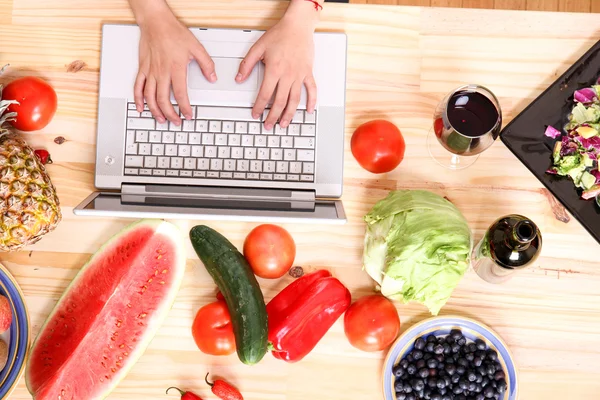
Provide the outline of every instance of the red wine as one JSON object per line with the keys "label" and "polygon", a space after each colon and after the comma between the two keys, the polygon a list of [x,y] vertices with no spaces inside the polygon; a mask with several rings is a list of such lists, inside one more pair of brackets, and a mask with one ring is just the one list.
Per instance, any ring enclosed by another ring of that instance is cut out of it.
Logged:
{"label": "red wine", "polygon": [[448,103],[447,114],[450,123],[455,130],[463,135],[471,137],[479,137],[490,131],[496,124],[499,118],[499,113],[493,102],[489,98],[482,94],[477,92],[472,92],[463,90],[453,94]]}

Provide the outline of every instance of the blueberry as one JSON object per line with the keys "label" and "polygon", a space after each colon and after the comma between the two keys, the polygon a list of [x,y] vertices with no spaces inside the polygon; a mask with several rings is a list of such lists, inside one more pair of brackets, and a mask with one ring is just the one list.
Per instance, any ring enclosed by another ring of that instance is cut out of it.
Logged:
{"label": "blueberry", "polygon": [[459,365],[464,367],[468,367],[469,363],[468,362],[465,358],[459,358],[457,362],[458,364]]}
{"label": "blueberry", "polygon": [[468,390],[471,392],[475,392],[476,390],[476,385],[478,385],[474,382],[469,382],[468,386]]}
{"label": "blueberry", "polygon": [[476,368],[478,373],[480,373],[482,375],[487,375],[487,368],[483,365],[481,366]]}
{"label": "blueberry", "polygon": [[436,394],[432,394],[431,399],[432,400],[442,400],[442,395],[438,393],[434,393]]}
{"label": "blueberry", "polygon": [[461,331],[457,329],[452,329],[454,330],[451,330],[449,335],[455,340],[457,340],[463,337],[463,335]]}
{"label": "blueberry", "polygon": [[424,349],[426,344],[425,340],[421,337],[420,337],[415,341],[414,346],[415,348],[419,350],[423,350]]}
{"label": "blueberry", "polygon": [[437,369],[439,370],[438,375],[442,375],[441,376],[445,375],[446,371],[445,370],[445,364],[443,363],[439,363]]}
{"label": "blueberry", "polygon": [[427,360],[427,367],[430,368],[437,368],[438,365],[438,361],[434,358]]}
{"label": "blueberry", "polygon": [[456,366],[454,364],[450,363],[445,365],[445,370],[449,375],[453,375],[456,370]]}
{"label": "blueberry", "polygon": [[411,393],[406,396],[406,400],[417,400],[416,396],[413,394]]}
{"label": "blueberry", "polygon": [[404,392],[408,394],[413,392],[411,391],[413,391],[411,386],[409,383],[408,385],[404,385]]}
{"label": "blueberry", "polygon": [[451,344],[455,342],[455,340],[451,335],[447,335],[445,339],[445,342],[449,344]]}
{"label": "blueberry", "polygon": [[402,377],[405,373],[405,369],[400,366],[401,365],[397,365],[392,369],[393,375],[397,378],[398,378]]}
{"label": "blueberry", "polygon": [[444,376],[443,378],[445,382],[445,387],[450,387],[452,383],[451,380],[452,379],[448,376]]}
{"label": "blueberry", "polygon": [[406,369],[406,370],[409,375],[414,375],[416,373],[417,369],[415,365],[410,363]]}
{"label": "blueberry", "polygon": [[462,347],[463,346],[466,344],[466,339],[463,337],[459,338],[461,339],[457,339],[457,344]]}
{"label": "blueberry", "polygon": [[461,347],[458,343],[455,343],[451,345],[451,352],[454,354],[458,353],[460,351]]}
{"label": "blueberry", "polygon": [[451,377],[451,382],[454,384],[458,383],[460,379],[460,376],[457,374],[453,374]]}
{"label": "blueberry", "polygon": [[456,400],[467,400],[467,397],[464,395],[458,395],[460,396],[456,396],[455,399]]}
{"label": "blueberry", "polygon": [[480,393],[476,395],[475,400],[485,400],[485,396],[482,394]]}
{"label": "blueberry", "polygon": [[429,369],[427,368],[422,368],[418,370],[418,376],[421,378],[427,378],[429,375]]}
{"label": "blueberry", "polygon": [[[462,393],[463,392],[463,388],[462,390],[461,387],[457,385],[452,388],[452,392],[457,395]],[[456,400],[456,397],[455,398]]]}
{"label": "blueberry", "polygon": [[483,377],[482,380],[481,385],[482,383],[482,387],[484,387],[488,385],[490,381],[488,377]]}
{"label": "blueberry", "polygon": [[495,368],[496,368],[496,372],[497,371],[503,370],[503,369],[500,363],[496,363]]}
{"label": "blueberry", "polygon": [[468,346],[468,351],[471,353],[473,353],[478,350],[477,345],[474,343],[470,343]]}
{"label": "blueberry", "polygon": [[433,342],[427,342],[426,346],[425,347],[425,351],[431,353],[433,353],[435,345]]}
{"label": "blueberry", "polygon": [[442,396],[442,400],[452,400],[453,398],[450,394],[446,394]]}
{"label": "blueberry", "polygon": [[430,370],[429,368],[429,374],[431,377],[435,377],[437,374],[437,370],[435,368],[431,368]]}
{"label": "blueberry", "polygon": [[420,350],[414,350],[412,353],[414,360],[419,360],[423,358],[423,352]]}
{"label": "blueberry", "polygon": [[494,375],[494,379],[497,381],[505,378],[505,373],[502,371],[497,371]]}
{"label": "blueberry", "polygon": [[412,381],[411,380],[412,389],[417,392],[420,391],[424,389],[425,385],[424,381],[421,379],[416,379]]}
{"label": "blueberry", "polygon": [[480,383],[478,383],[476,384],[475,393],[481,393],[481,392],[483,389]]}
{"label": "blueberry", "polygon": [[469,362],[473,362],[475,357],[473,353],[467,353],[465,356],[465,357]]}
{"label": "blueberry", "polygon": [[436,337],[433,335],[429,335],[426,340],[427,343],[431,342],[435,342],[436,341]]}
{"label": "blueberry", "polygon": [[425,361],[421,359],[422,360],[418,360],[415,364],[415,365],[417,369],[418,370],[424,367],[425,367],[426,363]]}
{"label": "blueberry", "polygon": [[488,375],[494,375],[496,371],[495,365],[488,363],[486,366],[486,371]]}
{"label": "blueberry", "polygon": [[412,363],[414,360],[412,352],[410,353],[405,357],[407,361]]}
{"label": "blueberry", "polygon": [[451,346],[447,343],[445,343],[441,346],[443,346],[443,354],[447,355],[451,353]]}
{"label": "blueberry", "polygon": [[437,344],[434,348],[434,353],[440,355],[438,354],[442,354],[444,352],[444,348],[441,344]]}
{"label": "blueberry", "polygon": [[424,360],[426,361],[434,357],[434,353],[433,355],[432,352],[425,352],[423,359]]}
{"label": "blueberry", "polygon": [[477,356],[483,360],[485,360],[486,354],[486,352],[481,350],[478,350],[474,353],[476,358]]}
{"label": "blueberry", "polygon": [[427,380],[427,386],[430,388],[436,388],[437,386],[437,379],[434,377],[429,377]]}
{"label": "blueberry", "polygon": [[446,394],[448,391],[448,389],[446,388],[441,388],[443,389],[438,389],[438,391],[442,396]]}
{"label": "blueberry", "polygon": [[404,359],[398,364],[403,368],[405,369],[407,368],[409,363],[408,360]]}
{"label": "blueberry", "polygon": [[491,349],[487,351],[487,359],[491,360],[492,361],[496,361],[498,358],[497,354],[495,350],[494,350]]}
{"label": "blueberry", "polygon": [[466,368],[464,366],[460,365],[456,367],[456,373],[460,375],[464,375],[466,370]]}
{"label": "blueberry", "polygon": [[440,389],[444,389],[446,387],[446,383],[444,379],[442,378],[438,378],[437,383],[437,388]]}
{"label": "blueberry", "polygon": [[463,391],[467,389],[468,387],[468,381],[465,379],[463,378],[462,377],[458,383],[459,386]]}
{"label": "blueberry", "polygon": [[494,397],[495,391],[491,386],[487,386],[483,391],[483,395],[487,398],[491,398]]}
{"label": "blueberry", "polygon": [[434,357],[437,361],[441,363],[442,362],[446,359],[445,358],[443,354],[436,354]]}
{"label": "blueberry", "polygon": [[478,339],[475,340],[475,344],[478,350],[485,350],[487,348],[486,344],[483,340],[478,338]]}
{"label": "blueberry", "polygon": [[477,373],[476,374],[476,382],[478,383],[482,383],[483,378],[482,375],[481,375]]}
{"label": "blueberry", "polygon": [[406,398],[406,394],[402,392],[397,392],[396,395],[396,400],[405,400]]}
{"label": "blueberry", "polygon": [[471,371],[470,370],[467,374],[467,378],[470,382],[474,382],[477,378],[475,372]]}
{"label": "blueberry", "polygon": [[478,367],[482,365],[483,361],[480,357],[475,356],[472,361],[473,361],[473,365],[476,367]]}
{"label": "blueberry", "polygon": [[404,391],[404,386],[402,382],[399,381],[395,383],[394,388],[396,392],[400,392],[403,393]]}
{"label": "blueberry", "polygon": [[507,388],[507,384],[505,380],[503,379],[499,380],[498,380],[497,384],[497,388],[499,392],[503,393],[506,389]]}

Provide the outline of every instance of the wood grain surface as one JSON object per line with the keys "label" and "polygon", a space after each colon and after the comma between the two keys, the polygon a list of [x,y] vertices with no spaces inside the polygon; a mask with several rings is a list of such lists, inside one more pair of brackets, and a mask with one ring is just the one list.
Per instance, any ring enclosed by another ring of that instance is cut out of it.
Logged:
{"label": "wood grain surface", "polygon": [[[505,285],[489,285],[469,270],[441,313],[473,317],[495,329],[506,340],[518,364],[521,400],[597,399],[600,388],[597,369],[600,356],[600,247],[498,140],[468,171],[451,172],[438,167],[428,156],[425,144],[434,108],[447,92],[464,83],[480,83],[492,89],[500,98],[506,123],[522,110],[599,38],[600,22],[595,15],[527,12],[330,4],[325,8],[319,30],[348,33],[348,60],[344,203],[349,219],[347,226],[285,224],[297,242],[297,263],[309,270],[326,266],[348,286],[355,298],[371,293],[374,285],[361,267],[364,230],[363,215],[390,190],[401,188],[425,188],[450,198],[466,216],[477,240],[497,216],[519,212],[532,218],[543,231],[544,247],[540,261]],[[3,81],[30,74],[46,77],[58,92],[59,108],[56,117],[44,131],[25,135],[33,148],[48,148],[55,162],[48,168],[61,200],[64,218],[58,229],[24,252],[0,255],[0,261],[15,275],[25,294],[34,336],[73,276],[95,250],[132,220],[75,217],[71,210],[94,189],[93,176],[101,23],[133,21],[125,0],[54,0],[0,0],[0,64],[12,63]],[[109,399],[165,399],[164,390],[173,384],[211,398],[202,378],[206,372],[226,377],[241,388],[246,400],[381,399],[381,368],[385,353],[364,353],[352,348],[344,337],[342,321],[338,321],[310,355],[298,364],[287,364],[268,356],[258,365],[247,368],[235,357],[208,357],[196,349],[189,330],[196,311],[214,298],[215,286],[188,243],[188,274],[171,313],[144,355]],[[282,15],[286,3],[269,1],[217,0],[208,1],[170,0],[171,5],[187,25],[268,28]],[[400,127],[408,145],[402,165],[390,174],[373,175],[360,168],[349,151],[350,135],[359,124],[374,118],[388,118]],[[239,246],[255,223],[209,223]],[[404,330],[430,315],[422,305],[397,303]],[[288,278],[261,282],[267,301],[292,279]],[[23,378],[10,400],[30,399]],[[174,221],[186,233],[194,222]],[[58,135],[67,139],[62,145],[53,142]]]}
{"label": "wood grain surface", "polygon": [[355,4],[374,4],[397,5],[425,6],[442,7],[482,8],[491,9],[550,11],[573,12],[600,12],[600,1],[594,0],[350,0],[349,2]]}

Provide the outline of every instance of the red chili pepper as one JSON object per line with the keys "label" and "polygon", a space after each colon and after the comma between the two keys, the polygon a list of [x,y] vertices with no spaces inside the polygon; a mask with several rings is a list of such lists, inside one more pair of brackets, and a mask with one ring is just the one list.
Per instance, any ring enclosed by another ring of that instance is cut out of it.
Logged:
{"label": "red chili pepper", "polygon": [[34,151],[35,155],[39,158],[41,163],[45,165],[46,164],[51,164],[52,162],[52,160],[48,151],[44,149],[39,149]]}
{"label": "red chili pepper", "polygon": [[319,11],[323,9],[323,7],[322,5],[317,2],[319,1],[313,0],[305,0],[313,3],[315,10],[315,11]]}
{"label": "red chili pepper", "polygon": [[185,392],[176,387],[169,387],[166,391],[167,395],[169,392],[169,390],[173,389],[178,390],[181,395],[181,400],[202,400],[202,398],[195,394],[191,392],[187,391]]}
{"label": "red chili pepper", "polygon": [[209,382],[208,379],[209,373],[206,374],[205,380],[207,384],[211,386],[212,393],[218,397],[223,400],[243,400],[243,397],[239,391],[234,387],[228,383],[223,380],[218,379],[213,383]]}
{"label": "red chili pepper", "polygon": [[216,294],[216,296],[217,300],[224,301],[226,301],[225,298],[220,290],[218,290]]}
{"label": "red chili pepper", "polygon": [[351,303],[351,295],[346,287],[326,270],[319,270],[302,277],[286,287],[266,305],[269,322],[268,338],[274,349],[272,353],[274,357],[290,362],[297,362],[306,356],[316,345],[341,315],[347,310]]}

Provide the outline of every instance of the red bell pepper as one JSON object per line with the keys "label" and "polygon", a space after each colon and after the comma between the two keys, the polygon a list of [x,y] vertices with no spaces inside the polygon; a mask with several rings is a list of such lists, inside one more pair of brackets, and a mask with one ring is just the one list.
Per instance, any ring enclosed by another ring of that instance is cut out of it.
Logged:
{"label": "red bell pepper", "polygon": [[268,315],[269,325],[268,338],[273,347],[272,353],[276,358],[291,362],[297,362],[306,356],[315,346],[341,315],[347,310],[351,303],[351,295],[346,287],[326,270],[319,270],[298,279],[286,287],[268,303],[266,307]]}

